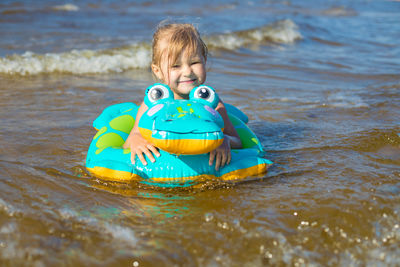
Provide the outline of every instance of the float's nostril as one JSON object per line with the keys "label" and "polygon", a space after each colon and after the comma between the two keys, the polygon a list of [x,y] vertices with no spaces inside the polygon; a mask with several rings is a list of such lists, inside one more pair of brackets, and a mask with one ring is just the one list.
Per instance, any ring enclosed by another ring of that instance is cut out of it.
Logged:
{"label": "float's nostril", "polygon": [[158,104],[150,108],[150,111],[149,109],[147,113],[150,117],[152,116],[164,107],[164,105],[162,104]]}
{"label": "float's nostril", "polygon": [[215,116],[217,115],[217,114],[216,110],[211,107],[210,107],[206,105],[205,104],[204,108]]}

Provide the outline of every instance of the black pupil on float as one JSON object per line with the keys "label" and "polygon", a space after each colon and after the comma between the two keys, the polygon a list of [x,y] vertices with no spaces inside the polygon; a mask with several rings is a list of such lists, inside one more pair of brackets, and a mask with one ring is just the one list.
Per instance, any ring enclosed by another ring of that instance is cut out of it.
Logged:
{"label": "black pupil on float", "polygon": [[163,95],[163,93],[161,89],[155,89],[153,90],[152,90],[150,94],[151,94],[151,98],[155,100],[156,100],[160,99]]}
{"label": "black pupil on float", "polygon": [[204,88],[203,88],[199,90],[198,95],[199,98],[206,99],[210,96],[210,94],[209,90],[208,90]]}

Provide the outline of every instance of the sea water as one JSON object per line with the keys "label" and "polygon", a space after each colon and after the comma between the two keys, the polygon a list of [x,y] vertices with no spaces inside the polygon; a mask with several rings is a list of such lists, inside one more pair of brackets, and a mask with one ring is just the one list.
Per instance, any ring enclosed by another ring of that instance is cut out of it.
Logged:
{"label": "sea water", "polygon": [[[118,1],[94,0],[70,1],[6,1],[0,4],[0,266],[312,266],[398,266],[400,262],[400,28],[400,2],[360,0],[348,1],[281,1],[277,0],[241,1]],[[160,22],[190,22],[197,26],[209,48],[207,83],[215,88],[223,100],[242,109],[250,118],[249,125],[260,139],[269,159],[275,162],[265,177],[248,183],[213,185],[201,189],[163,190],[132,184],[109,183],[88,175],[84,167],[87,149],[95,132],[91,124],[104,108],[114,103],[142,101],[145,88],[154,82],[149,68],[152,34]]]}

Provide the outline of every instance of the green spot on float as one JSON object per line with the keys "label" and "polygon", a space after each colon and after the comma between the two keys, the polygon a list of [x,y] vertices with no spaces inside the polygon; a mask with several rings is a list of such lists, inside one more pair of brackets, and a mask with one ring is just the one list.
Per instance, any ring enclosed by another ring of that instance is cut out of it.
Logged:
{"label": "green spot on float", "polygon": [[129,115],[123,115],[113,119],[110,123],[111,128],[127,133],[130,133],[131,129],[133,128],[134,122],[135,121],[133,117]]}
{"label": "green spot on float", "polygon": [[102,134],[106,132],[107,131],[107,127],[105,126],[101,128],[96,134],[93,138],[94,139],[95,139],[101,135]]}
{"label": "green spot on float", "polygon": [[123,138],[117,134],[115,133],[108,133],[104,135],[103,135],[98,139],[96,143],[96,147],[101,148],[103,148],[113,146],[122,146],[124,143],[125,142]]}

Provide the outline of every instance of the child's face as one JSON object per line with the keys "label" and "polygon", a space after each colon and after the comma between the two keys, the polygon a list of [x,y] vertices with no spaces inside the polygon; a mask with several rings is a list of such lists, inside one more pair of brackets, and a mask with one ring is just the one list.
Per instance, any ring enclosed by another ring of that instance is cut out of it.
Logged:
{"label": "child's face", "polygon": [[206,79],[206,72],[205,67],[206,63],[204,58],[198,49],[197,53],[188,54],[185,49],[178,58],[177,62],[172,63],[172,65],[168,66],[168,54],[161,59],[160,66],[152,66],[154,74],[162,81],[169,86],[174,93],[174,97],[177,99],[187,99],[191,90],[196,87],[204,83]]}

